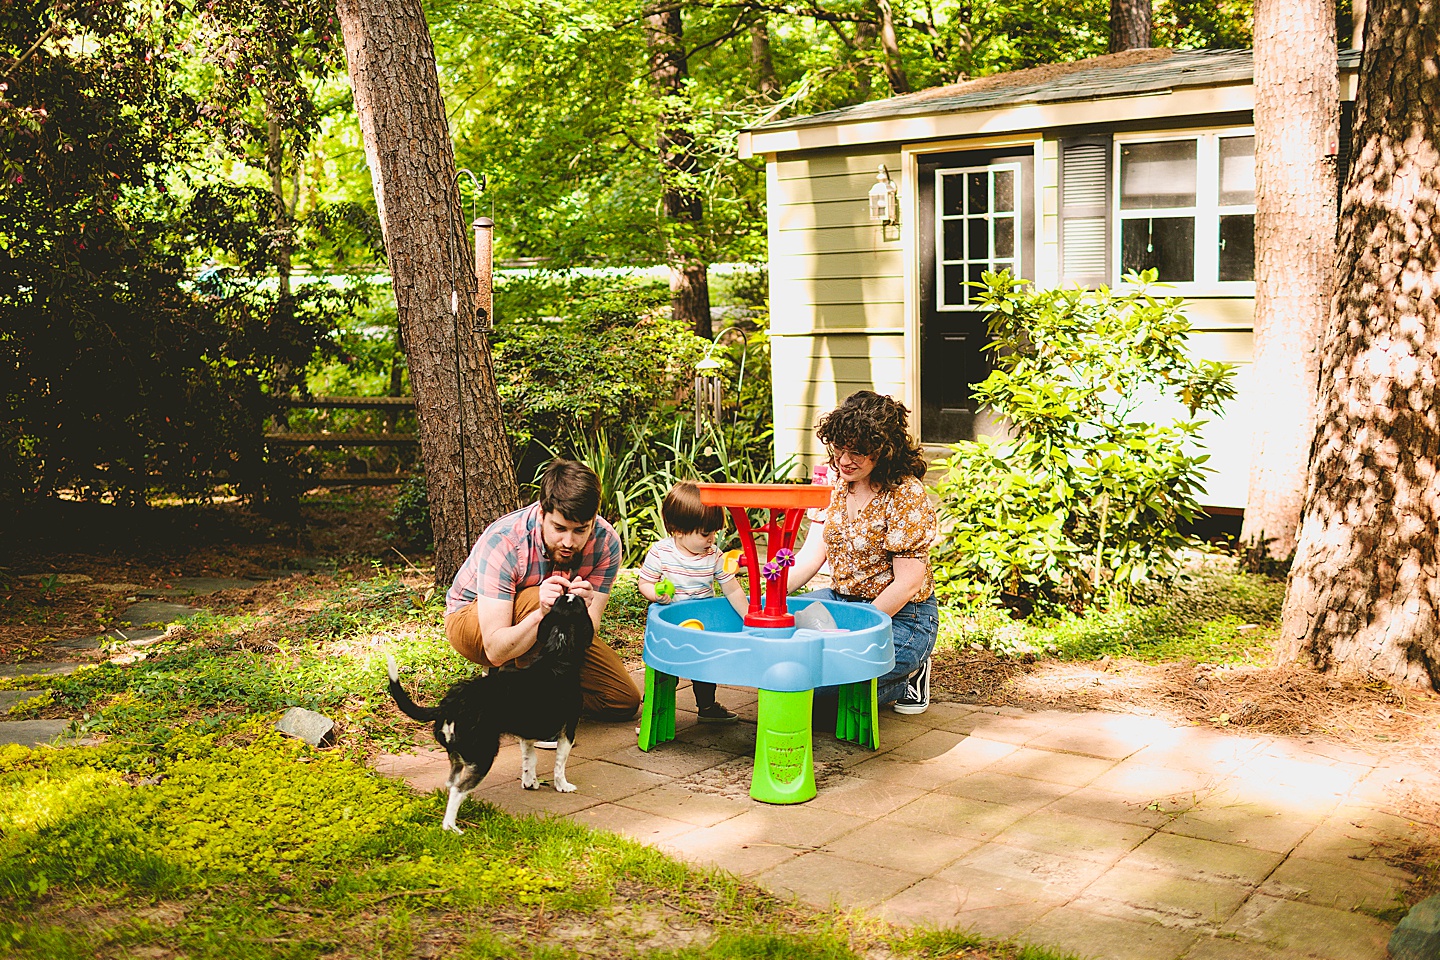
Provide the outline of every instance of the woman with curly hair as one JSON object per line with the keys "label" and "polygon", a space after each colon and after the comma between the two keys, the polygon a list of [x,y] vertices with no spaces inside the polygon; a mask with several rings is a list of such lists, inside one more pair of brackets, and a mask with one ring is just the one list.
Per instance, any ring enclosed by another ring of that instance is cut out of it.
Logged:
{"label": "woman with curly hair", "polygon": [[833,492],[823,517],[823,535],[809,535],[800,551],[789,583],[798,588],[808,582],[828,560],[832,586],[810,594],[816,598],[869,602],[892,617],[895,655],[895,668],[878,681],[878,701],[903,714],[922,714],[929,706],[929,660],[938,632],[938,612],[928,551],[938,532],[937,518],[921,480],[928,466],[918,445],[908,436],[908,408],[890,397],[860,390],[819,420],[815,433],[829,450]]}

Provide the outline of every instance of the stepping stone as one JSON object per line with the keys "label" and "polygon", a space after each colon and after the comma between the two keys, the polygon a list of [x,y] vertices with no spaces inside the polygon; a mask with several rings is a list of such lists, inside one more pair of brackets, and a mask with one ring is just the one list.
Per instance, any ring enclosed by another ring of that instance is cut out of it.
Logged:
{"label": "stepping stone", "polygon": [[334,743],[335,722],[322,714],[299,707],[292,707],[275,723],[275,728],[285,734],[303,740],[314,747],[325,747]]}
{"label": "stepping stone", "polygon": [[139,602],[131,605],[120,616],[120,622],[138,626],[150,623],[168,623],[200,613],[199,609],[186,605],[151,600]]}
{"label": "stepping stone", "polygon": [[51,743],[67,731],[70,726],[70,720],[54,720],[0,721],[0,745],[18,744],[24,746],[33,747]]}
{"label": "stepping stone", "polygon": [[38,661],[19,664],[6,664],[0,665],[0,677],[9,678],[21,676],[40,675],[44,676],[67,675],[74,672],[81,664],[70,662],[42,662]]}
{"label": "stepping stone", "polygon": [[1388,954],[1395,960],[1432,960],[1440,955],[1440,894],[1417,903],[1400,922],[1388,942]]}
{"label": "stepping stone", "polygon": [[136,588],[135,595],[146,597],[158,597],[177,599],[207,595],[223,590],[242,589],[250,589],[259,585],[262,581],[244,579],[209,577],[174,578],[172,588]]}
{"label": "stepping stone", "polygon": [[48,645],[51,649],[70,651],[100,650],[102,646],[120,641],[136,643],[157,638],[163,635],[163,630],[152,628],[127,628],[121,629],[113,629],[100,634],[65,640],[50,641]]}
{"label": "stepping stone", "polygon": [[0,715],[7,713],[12,708],[31,699],[45,695],[45,691],[27,690],[0,690]]}

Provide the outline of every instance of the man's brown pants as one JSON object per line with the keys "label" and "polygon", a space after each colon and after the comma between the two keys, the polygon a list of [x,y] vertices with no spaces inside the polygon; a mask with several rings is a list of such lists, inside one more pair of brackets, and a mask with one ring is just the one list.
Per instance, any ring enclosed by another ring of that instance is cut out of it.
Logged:
{"label": "man's brown pants", "polygon": [[[641,696],[618,655],[598,637],[589,647],[586,661],[581,671],[582,709],[585,716],[602,721],[626,721],[634,718],[641,707]],[[454,649],[468,660],[484,666],[492,666],[485,658],[475,602],[447,615],[445,621],[446,636]],[[531,587],[520,591],[515,600],[512,622],[518,622],[538,608],[538,587]],[[527,666],[531,658],[523,655],[515,662]]]}

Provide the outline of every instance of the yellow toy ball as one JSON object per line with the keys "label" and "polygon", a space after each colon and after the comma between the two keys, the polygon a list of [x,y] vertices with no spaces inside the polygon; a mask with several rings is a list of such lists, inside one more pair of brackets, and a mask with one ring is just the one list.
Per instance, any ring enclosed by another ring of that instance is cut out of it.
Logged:
{"label": "yellow toy ball", "polygon": [[679,626],[683,628],[703,631],[705,629],[703,623],[697,619],[692,618],[681,622]]}

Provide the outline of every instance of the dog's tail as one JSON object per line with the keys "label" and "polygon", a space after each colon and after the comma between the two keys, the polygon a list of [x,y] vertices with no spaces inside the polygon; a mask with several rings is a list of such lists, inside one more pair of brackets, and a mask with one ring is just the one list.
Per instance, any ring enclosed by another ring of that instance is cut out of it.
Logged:
{"label": "dog's tail", "polygon": [[397,663],[392,655],[387,654],[387,666],[389,678],[388,690],[400,710],[412,719],[419,721],[431,721],[439,719],[441,715],[437,709],[422,707],[414,703],[399,681],[399,673]]}

